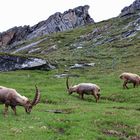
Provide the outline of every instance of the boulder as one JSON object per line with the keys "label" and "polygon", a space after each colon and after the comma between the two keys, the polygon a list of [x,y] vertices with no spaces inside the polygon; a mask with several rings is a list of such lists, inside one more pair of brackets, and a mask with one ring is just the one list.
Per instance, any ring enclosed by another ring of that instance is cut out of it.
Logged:
{"label": "boulder", "polygon": [[74,65],[69,67],[69,69],[79,69],[87,67],[94,67],[95,65],[95,63],[84,63],[78,64],[79,63],[75,64]]}
{"label": "boulder", "polygon": [[0,33],[0,46],[6,46],[4,45],[14,44],[12,43],[17,42],[25,39],[27,35],[31,32],[31,30],[29,26],[22,26],[24,27],[21,26],[19,27],[14,27],[2,33]]}
{"label": "boulder", "polygon": [[0,71],[9,71],[14,70],[29,69],[37,69],[50,70],[56,68],[50,64],[45,60],[39,58],[35,58],[31,57],[31,58],[28,57],[18,56],[6,54],[0,54]]}

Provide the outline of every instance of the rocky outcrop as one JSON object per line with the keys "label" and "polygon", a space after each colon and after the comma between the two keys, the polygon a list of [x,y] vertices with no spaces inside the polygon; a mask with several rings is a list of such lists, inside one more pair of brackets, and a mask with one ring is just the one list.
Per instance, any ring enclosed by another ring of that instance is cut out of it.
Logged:
{"label": "rocky outcrop", "polygon": [[45,21],[43,21],[39,23],[32,27],[33,32],[27,36],[29,37],[27,38],[32,38],[46,34],[49,34],[54,32],[65,31],[71,29],[88,24],[93,22],[93,19],[89,16],[88,12],[89,6],[87,5],[83,6],[80,6],[76,8],[72,9],[71,9],[67,11],[62,14],[63,13],[58,12],[51,16]]}
{"label": "rocky outcrop", "polygon": [[13,70],[28,69],[37,69],[50,70],[56,68],[50,64],[45,60],[37,58],[29,58],[21,56],[17,56],[6,54],[1,54],[0,57],[0,71],[9,71]]}
{"label": "rocky outcrop", "polygon": [[57,32],[64,31],[68,30],[94,22],[93,20],[88,13],[89,6],[87,5],[83,6],[80,6],[76,8],[66,11],[62,14],[63,13],[58,12],[48,18],[47,20],[39,22],[39,23],[31,27],[29,26],[19,27],[15,27],[8,30],[6,32],[0,33],[0,46],[3,46],[12,44],[22,40],[35,38],[43,35],[52,33]]}
{"label": "rocky outcrop", "polygon": [[136,13],[138,11],[140,11],[140,0],[135,0],[130,6],[126,7],[121,10],[121,14],[120,15],[121,17],[124,16],[130,15]]}
{"label": "rocky outcrop", "polygon": [[21,26],[19,27],[14,27],[8,30],[7,31],[0,34],[0,46],[3,46],[11,44],[15,42],[17,42],[26,38],[27,36],[31,31],[30,27],[28,26],[22,26],[24,27]]}

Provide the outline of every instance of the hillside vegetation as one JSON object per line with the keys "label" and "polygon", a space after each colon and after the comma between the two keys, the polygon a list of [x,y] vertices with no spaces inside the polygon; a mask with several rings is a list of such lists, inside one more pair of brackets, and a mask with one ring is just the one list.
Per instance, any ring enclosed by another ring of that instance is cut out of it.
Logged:
{"label": "hillside vegetation", "polygon": [[[114,69],[118,70],[127,71],[137,72],[140,65],[140,61],[138,61],[140,54],[140,48],[139,46],[140,42],[139,37],[140,35],[138,23],[137,24],[139,17],[136,13],[135,15],[123,18],[118,17],[105,21],[95,24],[93,24],[72,30],[64,32],[51,34],[52,35],[47,35],[40,38],[34,39],[31,41],[24,42],[24,43],[9,50],[11,53],[16,51],[16,54],[26,55],[29,56],[40,57],[47,60],[51,63],[55,65],[59,69],[69,69],[70,66],[78,63],[95,63],[95,67],[98,72],[103,69],[110,69],[110,70]],[[32,46],[33,43],[38,41],[41,40],[37,45]],[[33,47],[26,47],[28,45]]]}
{"label": "hillside vegetation", "polygon": [[[92,24],[69,31],[47,35],[23,43],[9,50],[14,55],[34,56],[45,59],[55,66],[56,66],[56,69],[50,71],[32,70],[28,70],[5,72],[0,72],[0,85],[14,88],[21,94],[33,99],[35,90],[34,86],[35,84],[39,87],[41,94],[41,100],[39,104],[34,107],[31,114],[27,115],[22,107],[17,107],[17,116],[14,116],[13,112],[9,109],[8,117],[4,118],[2,112],[4,106],[0,106],[1,113],[0,114],[0,138],[4,140],[20,139],[21,140],[28,140],[32,139],[37,140],[73,140],[71,139],[80,140],[140,140],[140,87],[134,89],[131,83],[128,90],[122,88],[122,82],[119,78],[120,74],[125,71],[140,74],[140,32],[137,20],[139,17],[137,13],[132,16],[126,17],[119,17],[113,18],[109,20],[94,24]],[[74,85],[81,82],[90,82],[95,83],[101,87],[101,100],[96,104],[94,97],[90,95],[85,95],[84,100],[81,100],[77,94],[68,95],[66,88],[66,77],[62,75],[69,74],[77,75],[79,77],[70,77],[70,84]],[[39,40],[43,40],[34,46],[24,49],[25,46],[38,41]],[[76,64],[85,65],[81,68],[70,68]],[[20,48],[24,48],[14,54],[15,51]],[[94,64],[94,66],[89,66],[86,64]],[[58,78],[58,76],[62,76],[62,78]]]}

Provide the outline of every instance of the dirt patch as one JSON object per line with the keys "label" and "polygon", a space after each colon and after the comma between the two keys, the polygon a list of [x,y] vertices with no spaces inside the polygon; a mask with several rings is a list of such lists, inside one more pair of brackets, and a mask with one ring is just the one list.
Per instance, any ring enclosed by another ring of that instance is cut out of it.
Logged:
{"label": "dirt patch", "polygon": [[66,129],[60,127],[56,127],[48,126],[49,129],[55,133],[60,134],[64,134],[66,131]]}
{"label": "dirt patch", "polygon": [[118,97],[108,96],[110,97],[101,97],[101,100],[107,100],[115,102],[126,102],[127,100],[123,98],[120,97],[122,96]]}
{"label": "dirt patch", "polygon": [[66,133],[65,132],[64,128],[58,128],[57,131],[58,133],[62,134]]}
{"label": "dirt patch", "polygon": [[136,108],[137,111],[140,111],[140,108]]}
{"label": "dirt patch", "polygon": [[131,139],[129,140],[140,140],[140,136],[133,136],[129,138]]}
{"label": "dirt patch", "polygon": [[130,110],[132,108],[126,107],[113,107],[111,108],[117,109]]}
{"label": "dirt patch", "polygon": [[103,133],[106,135],[110,136],[114,136],[122,138],[128,138],[128,134],[127,136],[126,132],[121,132],[114,130],[103,130]]}
{"label": "dirt patch", "polygon": [[116,109],[129,110],[133,110],[140,111],[140,108],[135,108],[127,107],[123,107],[119,106],[121,107],[111,107],[115,109]]}
{"label": "dirt patch", "polygon": [[45,103],[48,104],[52,104],[56,105],[60,103],[59,102],[52,100],[50,100],[46,99]]}
{"label": "dirt patch", "polygon": [[108,130],[109,129],[105,129],[101,132],[103,132],[103,134],[110,136],[119,137],[119,139],[123,139],[134,140],[140,140],[140,136],[138,135],[133,135],[133,136],[126,131],[129,129],[134,129],[134,128],[126,124],[120,123],[113,123],[113,128],[117,129],[116,130],[112,129]]}
{"label": "dirt patch", "polygon": [[124,129],[129,128],[131,127],[127,125],[122,123],[118,123],[113,126],[116,126],[118,128],[123,128]]}

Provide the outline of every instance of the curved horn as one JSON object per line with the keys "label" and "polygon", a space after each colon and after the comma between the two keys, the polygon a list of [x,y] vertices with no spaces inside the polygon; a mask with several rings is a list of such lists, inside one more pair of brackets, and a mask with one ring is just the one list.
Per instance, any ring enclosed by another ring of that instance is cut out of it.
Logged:
{"label": "curved horn", "polygon": [[31,104],[33,106],[37,104],[40,100],[40,93],[36,85],[35,84],[36,90],[35,96]]}
{"label": "curved horn", "polygon": [[69,88],[69,83],[68,82],[69,76],[67,76],[66,81],[66,85],[68,90]]}

